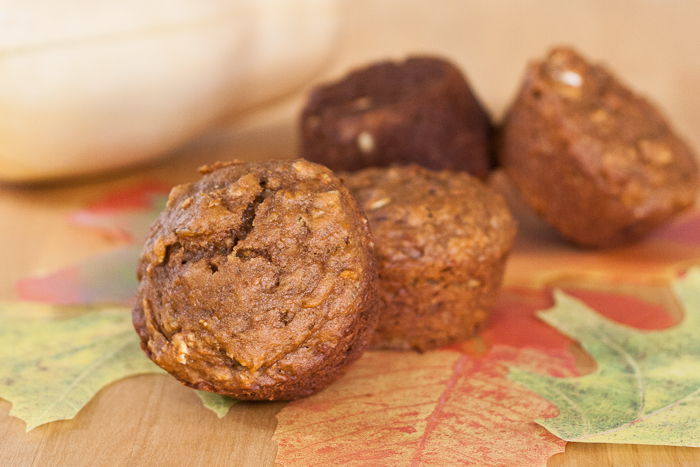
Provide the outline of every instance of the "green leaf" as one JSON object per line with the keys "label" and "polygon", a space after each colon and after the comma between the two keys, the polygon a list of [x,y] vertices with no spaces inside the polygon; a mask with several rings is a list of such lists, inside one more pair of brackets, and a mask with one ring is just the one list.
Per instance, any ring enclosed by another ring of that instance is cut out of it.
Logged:
{"label": "green leaf", "polygon": [[583,377],[557,378],[511,369],[509,377],[541,395],[556,405],[561,412],[556,418],[535,420],[558,437],[568,441],[668,445],[700,447],[700,270],[692,269],[683,279],[673,283],[673,289],[685,311],[683,322],[670,329],[659,331],[641,331],[611,322],[595,312],[581,302],[560,291],[555,292],[556,306],[538,314],[542,319],[557,329],[580,342],[584,349],[597,361],[597,371]]}
{"label": "green leaf", "polygon": [[238,401],[235,399],[206,391],[196,390],[196,393],[202,401],[205,407],[216,413],[219,418],[224,417],[228,412],[231,406]]}
{"label": "green leaf", "polygon": [[104,386],[116,380],[130,375],[163,371],[149,360],[140,349],[137,335],[133,330],[130,309],[122,307],[100,306],[79,306],[65,307],[27,302],[0,303],[0,396],[13,404],[10,414],[26,421],[28,431],[37,426],[55,420],[72,418]]}

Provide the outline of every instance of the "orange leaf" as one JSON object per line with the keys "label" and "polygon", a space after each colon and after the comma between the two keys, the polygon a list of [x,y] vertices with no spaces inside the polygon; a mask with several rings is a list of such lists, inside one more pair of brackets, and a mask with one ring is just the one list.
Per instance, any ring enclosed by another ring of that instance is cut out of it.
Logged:
{"label": "orange leaf", "polygon": [[454,387],[454,368],[461,358],[459,352],[439,351],[423,354],[392,352],[367,352],[348,372],[342,379],[320,393],[308,398],[288,404],[278,415],[278,426],[274,436],[279,445],[277,461],[288,467],[296,466],[357,465],[395,466],[413,455],[423,439],[431,419],[443,404],[442,400]]}
{"label": "orange leaf", "polygon": [[288,404],[278,415],[278,425],[274,438],[278,443],[277,462],[287,467],[340,465],[349,466],[429,466],[462,465],[495,466],[499,465],[522,466],[544,465],[550,456],[564,450],[564,443],[534,423],[533,418],[556,416],[556,408],[543,399],[506,379],[506,362],[548,373],[548,367],[569,366],[571,356],[562,351],[539,352],[531,349],[515,349],[497,346],[484,358],[443,350],[423,354],[392,352],[367,352],[342,379],[317,395]]}
{"label": "orange leaf", "polygon": [[[507,288],[502,291],[488,325],[478,338],[447,350],[424,353],[370,352],[350,368],[343,378],[315,396],[288,404],[278,415],[278,426],[274,438],[278,443],[277,462],[287,467],[322,465],[381,466],[436,466],[459,465],[490,466],[544,466],[551,455],[563,451],[565,443],[534,423],[533,419],[555,417],[559,410],[542,398],[506,378],[508,367],[559,377],[578,376],[575,357],[569,350],[574,342],[536,318],[536,311],[553,306],[550,291]],[[622,323],[652,329],[667,327],[673,322],[663,306],[646,303],[631,295],[567,287],[568,292],[591,304],[598,305],[602,313]]]}

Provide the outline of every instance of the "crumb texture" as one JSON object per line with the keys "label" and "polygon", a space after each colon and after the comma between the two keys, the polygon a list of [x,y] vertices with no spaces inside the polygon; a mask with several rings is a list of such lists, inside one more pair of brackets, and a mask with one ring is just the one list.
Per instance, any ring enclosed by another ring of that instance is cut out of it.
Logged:
{"label": "crumb texture", "polygon": [[287,162],[231,163],[202,168],[204,175],[200,182],[174,187],[165,210],[152,226],[138,265],[140,286],[133,319],[145,351],[154,361],[189,386],[247,399],[291,399],[311,394],[331,382],[346,365],[360,356],[376,322],[376,270],[369,231],[364,214],[342,183],[326,167],[300,160]]}
{"label": "crumb texture", "polygon": [[467,339],[472,336],[485,321],[493,306],[499,289],[507,257],[516,233],[516,225],[503,199],[477,179],[465,173],[443,171],[438,173],[414,165],[384,169],[372,168],[342,176],[366,212],[373,233],[380,278],[380,317],[372,346],[382,348],[427,350]]}
{"label": "crumb texture", "polygon": [[530,64],[522,88],[506,118],[499,155],[501,163],[525,200],[546,221],[571,240],[585,246],[611,246],[626,243],[640,238],[694,202],[698,188],[698,168],[696,159],[687,144],[676,135],[663,115],[646,99],[634,93],[621,83],[603,66],[589,63],[572,49],[560,48],[551,51],[544,61]]}

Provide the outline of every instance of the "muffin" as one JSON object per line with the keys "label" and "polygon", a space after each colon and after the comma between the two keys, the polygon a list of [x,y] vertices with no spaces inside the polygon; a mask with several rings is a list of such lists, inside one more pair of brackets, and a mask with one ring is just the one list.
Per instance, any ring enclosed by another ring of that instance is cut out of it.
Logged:
{"label": "muffin", "polygon": [[177,186],[171,191],[167,206],[152,226],[138,263],[139,290],[132,318],[144,351],[152,360],[188,386],[246,400],[288,400],[307,396],[325,387],[359,356],[371,338],[377,319],[377,272],[371,237],[366,218],[346,187],[326,168],[303,160],[256,163],[221,163],[201,169],[205,175],[199,182]]}
{"label": "muffin", "polygon": [[503,199],[477,179],[465,173],[428,170],[415,165],[403,167],[373,168],[340,175],[364,209],[372,229],[379,272],[379,321],[371,345],[375,348],[425,351],[471,338],[485,321],[493,306],[503,275],[506,259],[516,233],[515,223]]}
{"label": "muffin", "polygon": [[501,164],[524,199],[542,218],[570,240],[583,246],[602,247],[618,245],[639,239],[694,202],[698,188],[698,166],[692,151],[674,132],[664,117],[648,100],[634,93],[621,83],[603,66],[590,63],[569,48],[558,48],[551,51],[544,61],[530,64],[523,85],[505,120],[499,154]]}
{"label": "muffin", "polygon": [[372,166],[415,163],[431,169],[462,170],[482,178],[486,176],[492,164],[491,124],[488,116],[471,91],[464,77],[456,67],[443,59],[432,57],[413,57],[401,62],[380,62],[352,72],[340,81],[317,87],[311,94],[300,118],[301,151],[302,157],[327,166],[333,170],[352,171]]}

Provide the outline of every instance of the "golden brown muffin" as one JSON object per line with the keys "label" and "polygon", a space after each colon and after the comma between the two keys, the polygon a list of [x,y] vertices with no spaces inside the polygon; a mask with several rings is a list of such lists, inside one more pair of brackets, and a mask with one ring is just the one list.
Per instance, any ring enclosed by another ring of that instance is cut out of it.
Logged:
{"label": "golden brown muffin", "polygon": [[698,188],[698,164],[689,147],[677,136],[661,113],[646,99],[634,93],[622,84],[603,66],[589,63],[572,49],[558,48],[551,51],[544,61],[530,64],[523,85],[505,120],[499,154],[501,164],[525,200],[542,218],[570,240],[581,245],[601,247],[623,244],[640,238],[694,202]]}
{"label": "golden brown muffin", "polygon": [[407,167],[373,168],[341,176],[365,210],[373,233],[379,271],[380,318],[372,342],[374,348],[427,350],[469,339],[484,322],[493,307],[501,282],[508,253],[516,233],[515,223],[503,199],[477,179],[465,173],[444,171],[436,172],[412,165]]}
{"label": "golden brown muffin", "polygon": [[333,170],[357,170],[365,167],[415,163],[434,170],[464,170],[484,179],[492,165],[491,123],[487,114],[477,100],[459,69],[447,61],[436,57],[413,57],[401,62],[380,62],[352,72],[340,81],[317,87],[311,94],[300,118],[301,151],[302,157],[325,165]]}
{"label": "golden brown muffin", "polygon": [[303,160],[259,163],[226,163],[204,168],[201,181],[173,188],[166,208],[152,225],[138,265],[139,291],[132,318],[147,356],[188,386],[248,400],[287,400],[307,396],[325,387],[361,355],[376,325],[377,272],[367,220],[346,187],[326,168]]}

